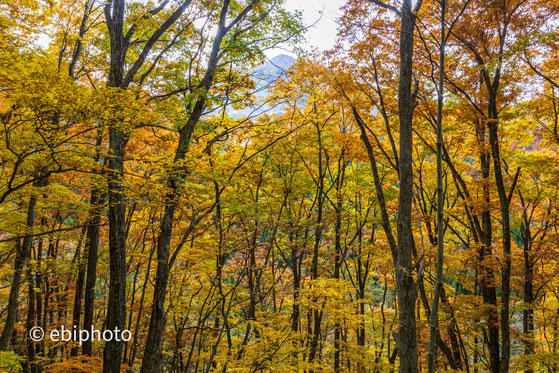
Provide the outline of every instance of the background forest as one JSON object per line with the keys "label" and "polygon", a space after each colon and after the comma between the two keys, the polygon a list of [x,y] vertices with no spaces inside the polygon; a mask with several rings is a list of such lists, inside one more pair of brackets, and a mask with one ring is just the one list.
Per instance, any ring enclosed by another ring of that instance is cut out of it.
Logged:
{"label": "background forest", "polygon": [[[0,0],[0,372],[415,372],[559,372],[559,2],[552,0],[349,0],[341,4],[336,46],[328,52],[303,52],[305,25],[301,13],[286,11],[281,0],[107,0]],[[63,328],[71,330],[130,330],[129,340],[53,341],[48,334]],[[285,55],[267,59],[278,47],[299,51],[297,60]],[[32,330],[40,326],[48,337],[34,342]]]}

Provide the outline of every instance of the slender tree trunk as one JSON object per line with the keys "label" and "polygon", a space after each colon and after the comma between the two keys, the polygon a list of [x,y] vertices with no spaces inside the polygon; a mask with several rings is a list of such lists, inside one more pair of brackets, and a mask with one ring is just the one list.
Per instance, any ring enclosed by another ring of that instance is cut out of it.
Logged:
{"label": "slender tree trunk", "polygon": [[[35,275],[35,279],[34,283],[35,289],[40,289],[34,293],[36,298],[35,301],[35,326],[42,326],[43,324],[42,318],[43,312],[43,307],[42,294],[43,290],[42,283],[42,273],[41,267],[42,257],[43,239],[39,238],[37,246],[36,265],[37,270]],[[39,342],[35,343],[35,355],[43,356],[44,348],[43,340]],[[46,218],[42,216],[40,224],[42,225],[46,225]],[[37,366],[36,371],[40,370]]]}
{"label": "slender tree trunk", "polygon": [[[318,270],[319,253],[320,243],[322,236],[324,193],[324,181],[325,175],[323,169],[323,153],[321,134],[321,130],[318,123],[316,123],[318,142],[318,176],[316,193],[317,203],[317,213],[314,244],[313,247],[313,253],[311,267],[311,280],[317,280],[319,275]],[[318,308],[313,310],[312,314],[313,318],[312,325],[313,325],[309,355],[308,361],[312,363],[317,356],[321,332],[322,311]],[[319,300],[314,299],[315,302]]]}
{"label": "slender tree trunk", "polygon": [[[342,148],[342,151],[338,165],[338,172],[336,184],[336,203],[335,210],[336,214],[335,223],[335,250],[334,273],[334,279],[339,280],[342,264],[341,233],[341,229],[342,223],[341,219],[342,209],[342,197],[341,188],[343,184],[345,167],[344,152],[345,148]],[[334,327],[334,348],[335,352],[334,361],[334,372],[339,373],[341,370],[341,345],[340,340],[342,332],[340,322],[337,320]]]}
{"label": "slender tree trunk", "polygon": [[37,325],[36,322],[36,297],[34,287],[33,275],[32,274],[31,269],[28,265],[27,269],[28,287],[28,306],[26,324],[27,364],[30,373],[37,373],[37,367],[35,361],[35,353],[36,355],[35,343],[29,336],[30,330]]}
{"label": "slender tree trunk", "polygon": [[[509,373],[510,357],[510,290],[511,268],[511,240],[510,217],[510,201],[505,188],[501,163],[498,134],[498,129],[497,88],[490,95],[490,100],[488,121],[489,133],[489,139],[491,147],[491,152],[494,164],[496,184],[500,203],[502,224],[501,222],[503,236],[502,240],[503,244],[503,259],[501,279],[501,288],[502,294],[501,301],[502,305],[501,312],[501,342],[500,373]],[[513,184],[509,195],[512,196]]]}
{"label": "slender tree trunk", "polygon": [[[291,329],[293,334],[292,345],[294,366],[297,366],[298,361],[299,339],[300,310],[299,300],[300,284],[300,266],[299,253],[297,247],[297,243],[295,243],[293,228],[289,219],[289,241],[291,258],[290,262],[292,274],[293,294],[293,299],[291,319]],[[290,210],[289,208],[289,217],[291,217]]]}
{"label": "slender tree trunk", "polygon": [[440,51],[438,93],[437,122],[436,132],[437,138],[436,150],[437,168],[437,252],[436,279],[430,318],[429,325],[429,343],[427,356],[429,373],[435,373],[435,368],[434,363],[436,344],[436,337],[438,329],[438,314],[439,298],[443,282],[444,246],[444,217],[443,212],[444,206],[443,183],[442,156],[443,135],[442,131],[444,91],[444,78],[445,46],[446,42],[445,29],[446,0],[441,0],[441,32]]}
{"label": "slender tree trunk", "polygon": [[[531,256],[531,246],[525,242],[524,251],[524,302],[525,308],[523,311],[523,333],[525,337],[525,344],[524,355],[527,357],[535,353],[534,330],[534,322],[533,301],[534,303],[533,294],[533,268]],[[533,370],[530,364],[530,368],[523,371],[526,373],[533,373]]]}
{"label": "slender tree trunk", "polygon": [[[0,351],[4,351],[8,350],[17,317],[18,307],[18,300],[19,290],[21,285],[23,272],[25,268],[30,253],[33,240],[33,228],[35,220],[35,210],[38,198],[36,194],[32,194],[27,205],[26,232],[21,244],[16,244],[16,254],[14,266],[14,273],[12,281],[8,300],[7,313],[3,331],[0,337]],[[41,177],[35,185],[37,187],[44,187],[47,182],[47,177]]]}
{"label": "slender tree trunk", "polygon": [[[85,276],[86,263],[85,260],[85,251],[82,255],[81,248],[83,240],[87,227],[87,224],[83,229],[76,249],[76,253],[78,273],[76,283],[76,287],[74,293],[74,300],[72,316],[72,330],[76,330],[79,336],[80,321],[82,306],[82,299]],[[79,351],[79,345],[74,341],[71,349],[70,356],[77,356]]]}
{"label": "slender tree trunk", "polygon": [[142,288],[142,292],[140,300],[140,305],[138,310],[137,315],[134,331],[134,335],[133,340],[129,362],[130,367],[132,367],[134,363],[138,345],[138,335],[140,328],[140,323],[142,318],[143,312],[144,306],[143,308],[144,303],[145,295],[150,274],[152,259],[154,251],[155,250],[151,250],[148,260],[148,265],[144,276],[144,282]]}
{"label": "slender tree trunk", "polygon": [[[534,313],[533,309],[534,295],[533,290],[534,264],[532,250],[533,239],[530,226],[532,222],[528,218],[523,198],[521,193],[519,193],[524,209],[523,214],[523,222],[521,226],[521,237],[523,245],[524,272],[523,295],[524,306],[522,319],[523,325],[523,332],[525,340],[524,355],[528,358],[527,361],[530,361],[529,356],[535,353],[534,326]],[[531,362],[528,367],[523,371],[526,373],[533,373],[533,368]]]}
{"label": "slender tree trunk", "polygon": [[[88,224],[86,238],[85,251],[87,254],[87,261],[86,276],[84,296],[84,306],[83,329],[91,331],[94,324],[93,318],[95,305],[95,289],[99,239],[100,227],[100,221],[101,209],[104,204],[103,202],[105,198],[104,194],[101,190],[94,188],[91,193],[90,199],[93,210]],[[82,354],[92,356],[92,340],[88,339],[82,343]]]}
{"label": "slender tree trunk", "polygon": [[[21,241],[19,239],[16,243],[15,248],[16,254],[14,266],[14,273],[9,293],[7,311],[7,315],[3,331],[0,337],[0,351],[7,351],[11,341],[17,315],[19,286],[20,288],[22,274],[26,260]],[[31,197],[30,204],[37,197]]]}

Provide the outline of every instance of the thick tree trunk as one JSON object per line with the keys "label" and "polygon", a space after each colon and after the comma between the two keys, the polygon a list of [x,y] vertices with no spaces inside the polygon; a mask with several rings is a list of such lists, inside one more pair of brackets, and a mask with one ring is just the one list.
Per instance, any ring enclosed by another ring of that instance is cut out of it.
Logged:
{"label": "thick tree trunk", "polygon": [[[126,322],[126,205],[124,193],[123,176],[125,147],[128,139],[127,135],[116,128],[117,124],[113,123],[109,129],[109,144],[111,151],[109,158],[109,186],[108,190],[109,206],[109,291],[105,329],[113,331],[124,330]],[[103,354],[104,363],[103,368],[103,373],[119,373],[122,359],[123,340],[114,338],[106,342]]]}
{"label": "thick tree trunk", "polygon": [[[109,291],[105,326],[105,330],[125,329],[126,315],[126,204],[123,182],[124,178],[124,162],[125,148],[128,141],[128,136],[120,126],[120,122],[116,117],[108,124],[109,130],[109,142],[110,154],[108,158],[108,198],[109,206],[108,210],[109,230]],[[126,54],[128,47],[123,31],[125,8],[125,0],[116,0],[105,5],[105,15],[110,37],[110,65],[107,86],[113,88],[124,88],[124,67]],[[119,373],[122,360],[123,341],[114,339],[105,343],[103,354],[103,373]]]}
{"label": "thick tree trunk", "polygon": [[167,285],[170,267],[169,264],[170,244],[172,231],[172,222],[176,205],[176,202],[172,201],[166,204],[164,215],[160,227],[160,234],[157,243],[157,265],[154,289],[154,295],[147,340],[145,346],[144,357],[141,369],[142,373],[152,372],[154,373],[159,371],[162,358],[160,353],[161,349],[163,333],[166,321],[166,316],[164,307],[167,289]]}
{"label": "thick tree trunk", "polygon": [[[497,309],[497,299],[494,274],[491,266],[487,264],[487,260],[492,257],[492,231],[491,218],[489,208],[490,200],[488,186],[484,183],[484,197],[487,211],[482,212],[483,238],[482,246],[479,252],[480,280],[480,285],[484,306],[486,304],[488,315],[486,343],[489,349],[491,373],[499,373],[500,352],[499,339],[499,323]],[[489,170],[488,161],[482,162],[482,171],[485,181],[489,176]]]}
{"label": "thick tree trunk", "polygon": [[413,137],[412,122],[415,98],[412,92],[413,42],[413,36],[415,24],[415,16],[412,12],[411,0],[404,0],[401,10],[400,63],[398,101],[400,129],[400,137],[399,141],[400,149],[399,177],[400,181],[397,232],[397,254],[395,262],[396,280],[396,290],[398,302],[399,314],[398,347],[401,373],[418,373],[415,306],[417,295],[417,286],[414,281],[412,257],[413,237],[411,222],[411,212],[413,196]]}

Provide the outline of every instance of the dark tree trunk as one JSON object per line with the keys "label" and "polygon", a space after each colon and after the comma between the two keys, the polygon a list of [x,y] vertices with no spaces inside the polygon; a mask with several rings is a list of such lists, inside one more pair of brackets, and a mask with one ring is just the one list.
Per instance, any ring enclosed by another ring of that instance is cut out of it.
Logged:
{"label": "dark tree trunk", "polygon": [[489,183],[491,163],[491,155],[486,151],[487,135],[487,130],[484,122],[478,121],[476,124],[476,135],[480,145],[480,160],[482,180],[485,180],[482,187],[483,201],[484,205],[481,214],[481,227],[479,234],[481,243],[478,253],[479,286],[483,302],[487,311],[487,326],[484,336],[484,341],[487,346],[489,353],[489,364],[491,373],[498,373],[500,361],[499,324],[497,298],[494,272],[494,268],[487,262],[493,257],[492,246],[491,198]]}
{"label": "dark tree trunk", "polygon": [[[166,197],[164,215],[160,226],[157,244],[157,264],[153,302],[151,311],[150,323],[145,347],[141,373],[155,373],[159,372],[161,360],[160,352],[162,344],[162,338],[166,323],[166,316],[164,310],[167,289],[168,275],[172,265],[173,258],[170,257],[170,249],[172,234],[172,228],[175,210],[178,203],[178,188],[180,183],[184,178],[186,170],[182,169],[175,169],[167,182],[170,191]],[[225,0],[222,6],[218,28],[212,47],[207,69],[199,88],[206,90],[210,89],[219,60],[219,53],[223,39],[228,30],[225,24],[230,0]],[[180,130],[180,135],[174,161],[178,163],[185,157],[188,152],[191,137],[196,125],[200,119],[206,104],[205,97],[201,96],[197,101],[187,122]]]}
{"label": "dark tree trunk", "polygon": [[[317,280],[319,276],[318,267],[320,242],[322,238],[323,220],[324,188],[324,184],[325,174],[323,168],[323,150],[320,125],[316,123],[318,143],[318,178],[316,187],[317,209],[317,213],[314,242],[313,247],[311,269],[311,280]],[[313,326],[311,340],[308,362],[313,362],[317,355],[321,332],[322,311],[317,308],[312,311]],[[316,302],[319,300],[315,299],[313,300]]]}
{"label": "dark tree trunk", "polygon": [[438,332],[438,317],[439,299],[443,284],[444,244],[444,217],[443,212],[444,206],[442,156],[443,134],[442,130],[444,93],[444,75],[446,38],[445,31],[446,0],[441,0],[441,33],[438,89],[437,93],[438,99],[437,116],[436,135],[437,139],[436,148],[437,182],[437,251],[436,274],[436,280],[429,324],[429,344],[427,356],[428,362],[428,373],[435,373],[436,336]]}
{"label": "dark tree trunk", "polygon": [[[109,144],[111,151],[109,158],[109,186],[108,190],[109,208],[109,291],[105,330],[110,330],[114,332],[118,329],[122,331],[125,327],[126,318],[126,203],[124,194],[123,177],[123,172],[125,148],[128,139],[127,135],[116,128],[116,124],[114,122],[109,129]],[[114,338],[106,342],[103,354],[103,373],[119,373],[122,359],[123,342]]]}
{"label": "dark tree trunk", "polygon": [[[334,268],[334,279],[340,280],[341,270],[344,258],[343,257],[341,241],[342,216],[342,207],[343,203],[342,192],[342,187],[344,183],[345,170],[346,164],[344,154],[345,156],[345,148],[342,148],[338,163],[338,172],[336,180],[336,202],[334,206],[336,215],[335,222],[335,238],[334,249],[335,253]],[[341,343],[342,331],[340,322],[337,320],[334,327],[334,348],[335,352],[334,361],[334,371],[337,373],[341,372]]]}
{"label": "dark tree trunk", "polygon": [[[290,263],[292,275],[293,295],[293,300],[291,318],[291,329],[294,336],[292,341],[293,359],[293,365],[297,366],[298,360],[299,338],[298,334],[300,322],[300,311],[299,298],[301,277],[299,253],[297,246],[297,237],[293,231],[294,227],[289,223],[289,241],[291,258]],[[291,218],[291,210],[288,208],[289,217]],[[288,220],[291,222],[291,219]]]}
{"label": "dark tree trunk", "polygon": [[[74,293],[74,300],[72,316],[72,330],[76,330],[78,335],[79,335],[80,322],[82,306],[82,299],[85,276],[86,263],[85,262],[85,252],[83,255],[81,252],[81,248],[87,225],[83,228],[76,250],[76,256],[78,272],[77,277],[76,283],[76,287]],[[77,356],[79,351],[79,345],[74,341],[70,352],[70,356]]]}
{"label": "dark tree trunk", "polygon": [[397,232],[398,239],[395,262],[396,278],[396,288],[398,303],[399,318],[398,345],[401,373],[418,373],[415,306],[417,295],[417,286],[414,282],[412,256],[413,238],[411,222],[411,212],[413,196],[413,135],[412,122],[415,98],[412,92],[413,42],[413,36],[415,25],[415,16],[412,12],[411,0],[404,0],[401,10],[400,63],[398,100],[400,131],[399,181],[400,179]]}
{"label": "dark tree trunk", "polygon": [[[94,314],[95,288],[98,253],[100,226],[100,221],[101,209],[104,204],[103,201],[105,197],[100,189],[93,189],[91,193],[91,205],[93,208],[88,224],[86,238],[85,251],[87,254],[87,261],[86,276],[84,296],[84,306],[83,329],[91,331],[91,329],[94,324],[93,318]],[[88,339],[82,343],[82,354],[92,356],[92,346],[91,339]]]}
{"label": "dark tree trunk", "polygon": [[[125,149],[129,137],[120,126],[120,121],[115,117],[109,124],[109,142],[110,154],[108,158],[108,198],[109,206],[108,210],[109,230],[109,291],[105,326],[105,330],[125,329],[126,314],[126,205],[123,182],[124,161]],[[117,0],[106,3],[104,11],[110,38],[110,65],[107,86],[114,88],[124,88],[124,67],[126,54],[128,47],[123,31],[125,8],[125,0]],[[119,373],[122,359],[123,342],[114,339],[105,343],[103,354],[103,373]]]}
{"label": "dark tree trunk", "polygon": [[[26,228],[26,232],[22,243],[16,244],[16,254],[14,266],[14,273],[12,281],[8,300],[7,313],[3,331],[0,337],[0,351],[6,351],[10,343],[16,320],[17,319],[19,290],[21,285],[23,273],[30,253],[33,240],[33,228],[35,220],[35,209],[38,198],[36,194],[32,194],[27,207]],[[43,187],[47,184],[47,177],[41,177],[34,186]]]}
{"label": "dark tree trunk", "polygon": [[[533,258],[532,247],[534,240],[531,229],[532,220],[528,218],[527,210],[522,193],[518,192],[523,206],[523,222],[520,227],[521,231],[521,238],[523,246],[524,272],[523,291],[523,297],[524,305],[522,321],[523,325],[524,343],[524,355],[528,358],[527,361],[530,361],[529,356],[535,353],[534,326],[534,288],[533,284],[534,274],[534,266],[535,262]],[[526,373],[533,373],[533,368],[531,363],[524,371]]]}
{"label": "dark tree trunk", "polygon": [[[525,242],[524,247],[524,300],[525,308],[523,311],[523,333],[525,337],[525,344],[524,355],[528,356],[534,354],[535,350],[534,333],[534,319],[533,304],[534,300],[533,293],[533,271],[532,256],[530,244]],[[533,373],[533,369],[529,368],[524,371],[526,373]]]}
{"label": "dark tree trunk", "polygon": [[36,297],[34,287],[33,275],[32,274],[31,269],[28,265],[27,269],[28,287],[28,306],[26,324],[27,365],[27,367],[30,373],[37,373],[37,367],[35,361],[35,356],[36,352],[35,347],[35,343],[29,336],[30,330],[37,325],[36,322]]}
{"label": "dark tree trunk", "polygon": [[[501,301],[502,305],[501,312],[501,350],[500,373],[509,373],[510,357],[510,291],[511,269],[511,240],[510,217],[510,199],[508,195],[504,184],[503,173],[501,163],[498,134],[497,89],[490,93],[489,115],[488,119],[489,135],[489,139],[494,166],[495,177],[501,212],[502,226],[503,259],[501,279],[501,290],[502,294]],[[498,87],[498,78],[495,78],[493,86]],[[515,185],[513,184],[509,195],[512,196]]]}
{"label": "dark tree trunk", "polygon": [[[41,267],[42,257],[43,239],[39,237],[37,248],[37,253],[36,258],[37,262],[36,267],[38,270],[36,271],[34,284],[35,288],[40,290],[34,293],[36,298],[35,301],[35,325],[39,326],[43,325],[42,317],[43,313],[42,308],[43,305],[42,296],[43,289],[42,284],[42,277]],[[41,342],[35,343],[35,355],[42,356],[44,349],[44,345],[42,340]],[[46,222],[46,218],[42,217],[40,224],[45,226]]]}

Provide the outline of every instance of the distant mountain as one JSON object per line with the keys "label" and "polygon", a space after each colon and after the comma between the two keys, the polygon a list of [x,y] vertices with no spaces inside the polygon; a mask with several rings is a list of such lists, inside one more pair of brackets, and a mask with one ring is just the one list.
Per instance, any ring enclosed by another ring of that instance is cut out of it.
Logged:
{"label": "distant mountain", "polygon": [[277,78],[285,73],[285,71],[289,69],[296,60],[296,59],[288,55],[282,54],[272,58],[264,64],[254,69],[254,75],[257,80],[263,80],[267,83],[273,81]]}
{"label": "distant mountain", "polygon": [[[289,68],[296,62],[296,59],[288,55],[282,54],[272,58],[262,65],[255,68],[251,71],[251,74],[256,86],[254,94],[259,99],[265,99],[268,95],[268,90],[275,81],[278,78],[284,75]],[[264,112],[272,113],[281,111],[283,107],[282,104],[273,108],[266,104],[264,104],[259,107],[247,108],[240,110],[235,110],[230,107],[230,115],[234,117],[254,116]]]}

